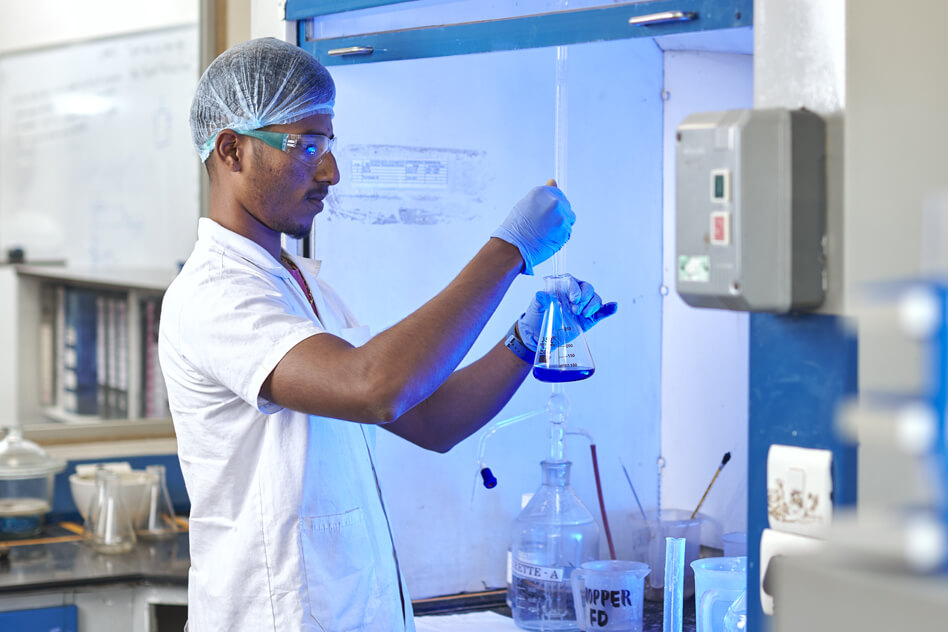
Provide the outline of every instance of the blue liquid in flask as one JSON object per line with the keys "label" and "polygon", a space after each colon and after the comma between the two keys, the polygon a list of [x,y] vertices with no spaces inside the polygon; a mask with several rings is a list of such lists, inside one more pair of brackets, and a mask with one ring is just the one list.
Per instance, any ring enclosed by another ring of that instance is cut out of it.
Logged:
{"label": "blue liquid in flask", "polygon": [[592,376],[595,372],[595,368],[581,367],[554,369],[535,366],[533,369],[533,376],[540,381],[551,383],[558,383],[578,381],[586,379]]}

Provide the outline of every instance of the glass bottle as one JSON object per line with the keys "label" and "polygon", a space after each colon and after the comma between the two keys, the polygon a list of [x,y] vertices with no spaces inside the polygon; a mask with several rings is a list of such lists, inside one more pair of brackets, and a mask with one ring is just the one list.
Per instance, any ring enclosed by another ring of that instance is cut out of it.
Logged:
{"label": "glass bottle", "polygon": [[570,461],[543,460],[542,465],[543,483],[514,522],[512,542],[512,580],[509,596],[515,624],[523,630],[579,630],[574,610],[570,581],[571,572],[584,562],[598,558],[599,544],[599,529],[593,517],[569,485]]}
{"label": "glass bottle", "polygon": [[544,312],[533,371],[534,377],[540,381],[556,383],[577,381],[591,377],[596,370],[582,329],[574,314],[567,294],[571,276],[563,274],[545,277],[546,291],[554,298]]}

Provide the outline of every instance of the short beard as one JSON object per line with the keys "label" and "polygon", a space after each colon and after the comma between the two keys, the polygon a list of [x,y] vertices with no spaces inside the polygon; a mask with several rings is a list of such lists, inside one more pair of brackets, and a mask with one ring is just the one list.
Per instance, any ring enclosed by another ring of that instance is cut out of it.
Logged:
{"label": "short beard", "polygon": [[308,236],[312,229],[312,224],[306,225],[295,225],[283,224],[280,222],[276,222],[268,226],[272,230],[277,231],[285,235],[294,239],[302,239]]}
{"label": "short beard", "polygon": [[287,230],[281,231],[285,234],[290,237],[298,240],[306,238],[311,233],[311,227],[298,226],[291,230]]}

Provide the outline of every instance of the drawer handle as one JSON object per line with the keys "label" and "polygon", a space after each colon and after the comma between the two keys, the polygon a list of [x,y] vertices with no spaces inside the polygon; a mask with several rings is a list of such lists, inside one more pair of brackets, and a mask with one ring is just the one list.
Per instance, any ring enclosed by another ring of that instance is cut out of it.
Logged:
{"label": "drawer handle", "polygon": [[349,47],[329,50],[327,55],[334,56],[342,56],[365,55],[373,54],[374,49],[370,46],[353,46]]}
{"label": "drawer handle", "polygon": [[689,21],[697,18],[697,13],[693,12],[672,11],[662,12],[629,18],[629,24],[635,26],[645,26],[670,22]]}

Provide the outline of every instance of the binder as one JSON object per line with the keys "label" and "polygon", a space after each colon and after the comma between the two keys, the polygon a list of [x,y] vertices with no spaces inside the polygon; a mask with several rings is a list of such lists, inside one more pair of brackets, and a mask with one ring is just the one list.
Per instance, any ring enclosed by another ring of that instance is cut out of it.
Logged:
{"label": "binder", "polygon": [[129,338],[128,303],[125,297],[115,298],[116,310],[116,335],[117,343],[116,356],[117,360],[115,389],[116,393],[116,401],[115,418],[129,418],[129,395],[128,383],[129,377]]}
{"label": "binder", "polygon": [[66,412],[83,415],[97,415],[99,410],[98,400],[97,337],[97,311],[96,296],[94,292],[80,288],[66,287],[64,293],[65,304],[64,309],[63,384],[63,407]]}
{"label": "binder", "polygon": [[158,328],[161,302],[160,298],[154,297],[142,299],[142,357],[143,361],[142,382],[142,408],[141,413],[144,418],[170,417],[170,412],[165,382],[161,373],[158,355]]}
{"label": "binder", "polygon": [[110,418],[110,407],[107,396],[107,338],[106,334],[107,328],[107,297],[100,295],[96,297],[97,331],[96,349],[97,367],[97,398],[100,418]]}

